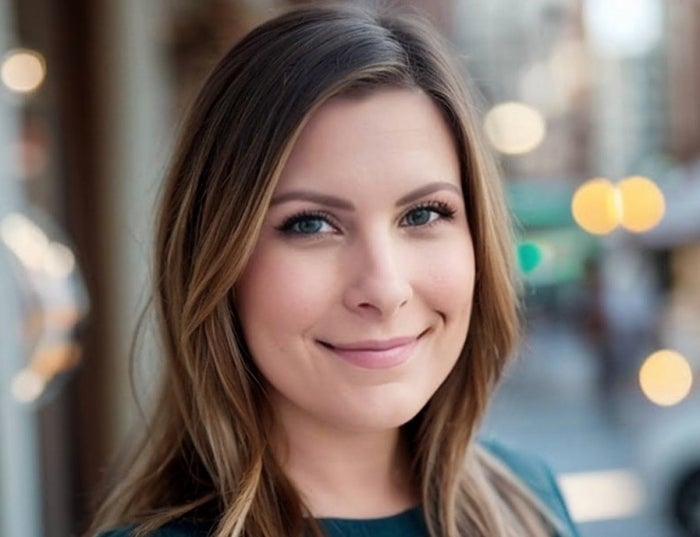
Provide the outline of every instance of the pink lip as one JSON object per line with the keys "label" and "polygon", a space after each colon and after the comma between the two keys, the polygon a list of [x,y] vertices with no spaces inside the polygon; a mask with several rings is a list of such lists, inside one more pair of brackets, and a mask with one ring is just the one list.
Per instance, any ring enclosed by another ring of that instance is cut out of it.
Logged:
{"label": "pink lip", "polygon": [[420,336],[404,337],[385,340],[370,340],[338,345],[331,345],[327,343],[320,342],[325,348],[341,359],[355,366],[367,369],[383,369],[397,366],[407,361],[411,356],[422,334]]}

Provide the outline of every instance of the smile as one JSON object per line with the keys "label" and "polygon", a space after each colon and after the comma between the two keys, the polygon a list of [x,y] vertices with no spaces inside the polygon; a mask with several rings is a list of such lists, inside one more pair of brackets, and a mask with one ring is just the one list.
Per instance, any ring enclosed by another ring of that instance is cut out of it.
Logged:
{"label": "smile", "polygon": [[352,365],[365,369],[385,369],[398,366],[409,360],[420,340],[428,330],[426,330],[417,336],[395,338],[386,340],[368,340],[347,344],[335,345],[322,341],[317,342],[338,358]]}

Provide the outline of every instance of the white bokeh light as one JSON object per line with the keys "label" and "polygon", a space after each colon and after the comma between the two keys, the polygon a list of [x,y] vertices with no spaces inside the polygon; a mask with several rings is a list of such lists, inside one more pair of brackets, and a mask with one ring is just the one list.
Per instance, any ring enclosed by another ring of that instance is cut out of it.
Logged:
{"label": "white bokeh light", "polygon": [[583,7],[583,15],[585,27],[591,42],[596,50],[603,56],[615,58],[640,57],[651,51],[661,40],[663,28],[663,15],[660,0],[585,0]]}
{"label": "white bokeh light", "polygon": [[16,49],[7,53],[0,67],[0,77],[5,85],[11,90],[18,93],[28,93],[37,89],[42,83],[46,75],[46,63],[44,57],[38,52],[27,49]]}
{"label": "white bokeh light", "polygon": [[16,374],[11,383],[11,393],[17,401],[24,403],[29,403],[38,399],[44,391],[46,384],[45,380],[38,374],[34,371],[28,368],[24,368]]}
{"label": "white bokeh light", "polygon": [[523,103],[515,102],[504,102],[493,107],[486,115],[484,122],[485,131],[490,142],[500,152],[514,155],[527,153],[537,148],[544,139],[546,131],[546,123],[542,114],[536,109]]}

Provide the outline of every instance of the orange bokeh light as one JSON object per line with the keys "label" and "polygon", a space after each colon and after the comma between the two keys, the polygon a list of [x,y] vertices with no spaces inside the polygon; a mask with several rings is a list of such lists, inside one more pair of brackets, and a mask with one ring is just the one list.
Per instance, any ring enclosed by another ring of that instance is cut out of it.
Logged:
{"label": "orange bokeh light", "polygon": [[693,381],[693,375],[689,363],[681,354],[670,350],[660,350],[649,356],[644,362],[639,371],[639,382],[643,392],[654,403],[661,406],[671,406],[679,403],[689,394]]}
{"label": "orange bokeh light", "polygon": [[622,199],[623,208],[621,221],[621,225],[626,229],[633,232],[642,232],[650,230],[660,222],[665,212],[665,201],[662,192],[652,180],[641,176],[632,176],[621,181],[618,186]]}
{"label": "orange bokeh light", "polygon": [[594,178],[581,185],[574,194],[571,206],[574,219],[579,226],[590,233],[598,235],[604,235],[614,230],[619,223],[621,210],[619,195],[615,187],[609,180],[602,178]]}

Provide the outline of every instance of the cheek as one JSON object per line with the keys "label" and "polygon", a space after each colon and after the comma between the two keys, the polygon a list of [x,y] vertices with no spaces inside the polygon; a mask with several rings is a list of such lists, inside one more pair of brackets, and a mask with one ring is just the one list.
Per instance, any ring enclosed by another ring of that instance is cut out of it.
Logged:
{"label": "cheek", "polygon": [[423,280],[426,286],[423,296],[427,297],[434,309],[443,313],[449,318],[461,314],[469,314],[474,290],[475,272],[474,254],[471,241],[468,237],[451,242],[448,248],[445,244],[440,248],[427,253],[423,262],[425,269]]}
{"label": "cheek", "polygon": [[269,331],[277,334],[296,331],[312,324],[317,319],[322,316],[334,294],[331,275],[333,271],[324,268],[322,263],[310,263],[299,256],[291,255],[280,248],[269,247],[262,251],[254,252],[237,285],[238,306],[243,325],[249,327],[255,326],[256,330]]}

